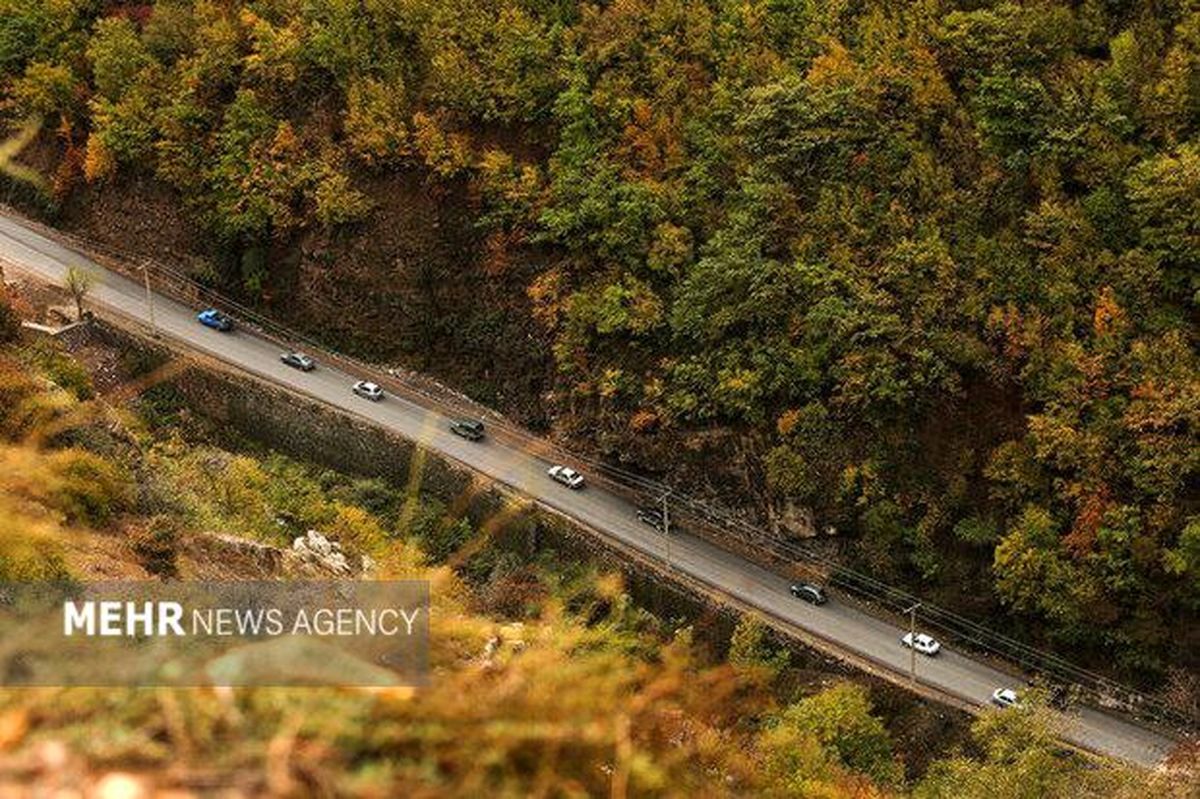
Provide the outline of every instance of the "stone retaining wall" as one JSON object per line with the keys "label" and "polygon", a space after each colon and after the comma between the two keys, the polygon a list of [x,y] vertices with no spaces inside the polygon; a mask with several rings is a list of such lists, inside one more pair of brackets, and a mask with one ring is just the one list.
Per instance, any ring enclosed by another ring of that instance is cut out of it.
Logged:
{"label": "stone retaining wall", "polygon": [[[417,485],[422,494],[453,506],[467,496],[460,510],[476,528],[495,518],[515,500],[505,489],[461,465],[430,451],[414,460],[419,448],[413,442],[311,399],[296,395],[197,355],[170,383],[191,412],[292,457],[351,474],[382,478],[398,485],[408,485],[413,467],[422,470]],[[544,549],[551,549],[564,562],[589,562],[604,570],[620,571],[635,602],[662,620],[683,620],[696,627],[697,637],[722,650],[741,613],[707,590],[663,579],[654,564],[559,515],[531,505],[491,532],[495,545],[531,558]],[[164,360],[172,354],[159,343],[97,319],[92,328],[94,335],[110,345],[137,351],[148,360]],[[775,642],[792,650],[807,667],[846,675],[856,669],[807,641],[775,633]],[[876,690],[884,689],[895,699],[908,698],[905,693],[872,678]]]}

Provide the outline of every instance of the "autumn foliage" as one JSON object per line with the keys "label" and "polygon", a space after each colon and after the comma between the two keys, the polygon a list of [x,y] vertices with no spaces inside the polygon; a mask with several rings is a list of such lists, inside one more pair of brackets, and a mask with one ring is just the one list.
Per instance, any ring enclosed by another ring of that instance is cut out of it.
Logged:
{"label": "autumn foliage", "polygon": [[[1200,476],[1200,360],[1195,342],[1200,271],[1200,12],[1185,2],[686,2],[675,0],[350,3],[334,0],[211,3],[171,0],[129,8],[65,0],[0,0],[0,90],[9,119],[50,119],[73,165],[93,186],[143,178],[167,186],[234,265],[223,279],[252,299],[290,268],[267,258],[312,232],[349,237],[379,209],[366,188],[378,175],[419,173],[430,194],[465,188],[481,249],[446,259],[492,282],[535,271],[514,291],[551,371],[546,412],[590,445],[657,470],[701,433],[725,435],[708,490],[765,518],[799,504],[846,534],[848,561],[1036,641],[1150,684],[1175,664],[1197,666],[1200,553],[1196,546]],[[422,340],[434,341],[450,324],[431,311]],[[498,336],[473,334],[487,361]]]}

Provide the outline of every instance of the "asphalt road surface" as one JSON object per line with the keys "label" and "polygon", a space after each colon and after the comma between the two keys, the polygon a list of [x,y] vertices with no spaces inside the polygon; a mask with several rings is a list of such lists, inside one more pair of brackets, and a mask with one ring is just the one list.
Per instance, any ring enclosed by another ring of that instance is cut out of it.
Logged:
{"label": "asphalt road surface", "polygon": [[[625,500],[593,485],[576,492],[550,481],[545,472],[551,464],[524,449],[492,437],[475,444],[448,432],[448,416],[393,395],[376,404],[351,394],[350,387],[357,378],[322,362],[314,372],[303,373],[281,364],[279,346],[242,329],[226,334],[202,326],[195,320],[197,310],[157,294],[153,304],[158,328],[163,334],[186,342],[189,346],[270,381],[344,409],[456,459],[542,503],[657,559],[667,556],[663,535],[636,519],[634,506]],[[899,643],[905,630],[834,598],[818,608],[791,597],[787,579],[682,531],[672,530],[669,556],[675,568],[769,614],[774,615],[904,675],[910,668],[910,652]],[[0,216],[0,260],[59,285],[69,263],[97,273],[99,281],[89,295],[88,304],[140,320],[150,319],[142,284],[113,273],[6,216]],[[1096,710],[1085,708],[1070,712],[1063,738],[1084,748],[1144,766],[1154,766],[1177,742],[1156,732]],[[936,658],[917,656],[918,680],[976,705],[987,705],[996,687],[1020,687],[1021,680],[962,654],[944,649]]]}

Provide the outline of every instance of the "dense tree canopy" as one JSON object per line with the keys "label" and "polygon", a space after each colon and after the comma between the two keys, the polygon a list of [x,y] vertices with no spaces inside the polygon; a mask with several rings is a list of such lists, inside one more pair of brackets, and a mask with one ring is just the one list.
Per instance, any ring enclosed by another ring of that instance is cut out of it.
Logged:
{"label": "dense tree canopy", "polygon": [[261,247],[309,228],[348,229],[374,211],[361,182],[386,170],[424,169],[431,184],[468,185],[489,243],[512,259],[536,253],[548,266],[526,289],[553,348],[563,396],[606,441],[715,425],[753,433],[770,507],[799,501],[854,535],[854,558],[885,576],[967,596],[988,594],[1028,622],[1032,632],[1115,656],[1127,673],[1152,674],[1200,647],[1192,624],[1200,598],[1200,370],[1196,338],[1200,293],[1200,11],[1188,2],[800,2],[507,0],[503,2],[290,0],[221,3],[185,0],[110,6],[74,0],[0,0],[0,76],[9,117],[49,120],[89,182],[151,176],[172,187],[217,240],[238,254],[242,287],[253,295],[272,277]]}

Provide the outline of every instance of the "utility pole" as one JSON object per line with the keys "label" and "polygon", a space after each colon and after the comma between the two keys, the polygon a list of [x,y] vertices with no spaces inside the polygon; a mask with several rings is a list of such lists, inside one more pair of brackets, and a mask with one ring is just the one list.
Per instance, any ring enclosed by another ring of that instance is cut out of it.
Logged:
{"label": "utility pole", "polygon": [[147,263],[143,262],[142,267],[146,297],[146,301],[148,309],[152,336],[156,338],[159,336],[157,327],[150,280],[149,267]]}
{"label": "utility pole", "polygon": [[915,687],[917,681],[916,676],[916,611],[921,607],[921,603],[917,602],[906,611],[910,618],[909,644],[910,652],[910,680]]}
{"label": "utility pole", "polygon": [[671,493],[669,489],[661,497],[663,532],[665,540],[666,561],[668,569],[672,568],[670,544],[670,518],[669,513],[668,498]]}

